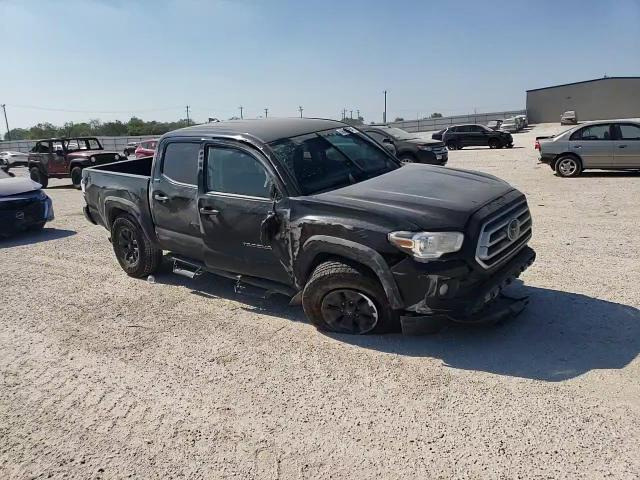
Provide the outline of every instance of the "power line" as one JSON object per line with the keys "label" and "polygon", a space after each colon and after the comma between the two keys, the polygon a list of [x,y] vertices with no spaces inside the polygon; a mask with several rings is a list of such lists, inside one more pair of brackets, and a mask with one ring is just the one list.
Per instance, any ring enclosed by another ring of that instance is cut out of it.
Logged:
{"label": "power line", "polygon": [[183,107],[168,107],[148,109],[132,110],[123,110],[117,111],[113,110],[109,111],[102,111],[82,110],[68,109],[52,108],[28,105],[19,105],[13,104],[8,106],[15,108],[38,110],[46,111],[61,112],[71,113],[116,114],[155,112],[160,111],[177,110]]}

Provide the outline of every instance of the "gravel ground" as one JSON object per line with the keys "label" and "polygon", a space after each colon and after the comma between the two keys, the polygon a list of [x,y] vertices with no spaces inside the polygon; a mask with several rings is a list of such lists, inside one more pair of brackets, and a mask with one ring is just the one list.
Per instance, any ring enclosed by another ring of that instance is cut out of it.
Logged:
{"label": "gravel ground", "polygon": [[534,135],[557,131],[559,126],[540,126],[516,135],[513,150],[467,149],[450,153],[450,165],[493,173],[509,181],[526,193],[535,219],[533,244],[539,259],[523,277],[532,304],[519,318],[495,327],[452,327],[428,337],[322,335],[306,322],[300,307],[289,307],[283,298],[262,299],[234,294],[232,282],[209,275],[192,282],[164,271],[153,282],[129,278],[119,269],[104,229],[88,224],[81,214],[82,195],[65,180],[52,181],[48,191],[54,202],[56,218],[42,233],[22,235],[1,243],[2,301],[0,305],[0,478],[307,478],[638,478],[640,474],[640,361],[640,252],[640,174],[597,173],[566,180],[555,177],[547,166],[539,165],[533,146]]}

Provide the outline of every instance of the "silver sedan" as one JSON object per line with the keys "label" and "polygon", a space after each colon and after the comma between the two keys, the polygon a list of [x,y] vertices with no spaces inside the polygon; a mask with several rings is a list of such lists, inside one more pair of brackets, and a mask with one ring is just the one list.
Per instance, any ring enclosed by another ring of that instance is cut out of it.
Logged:
{"label": "silver sedan", "polygon": [[573,177],[577,176],[586,169],[608,169],[617,170],[640,169],[640,122],[628,120],[610,120],[585,123],[552,137],[536,137],[536,148],[540,153],[540,161],[547,164],[561,177]]}

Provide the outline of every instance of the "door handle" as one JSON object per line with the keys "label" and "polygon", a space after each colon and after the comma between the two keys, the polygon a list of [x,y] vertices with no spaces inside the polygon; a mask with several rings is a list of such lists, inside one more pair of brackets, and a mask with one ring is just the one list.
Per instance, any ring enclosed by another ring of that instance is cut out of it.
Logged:
{"label": "door handle", "polygon": [[625,148],[628,146],[625,144],[621,145],[619,145],[618,148]]}
{"label": "door handle", "polygon": [[153,198],[158,201],[160,202],[164,202],[170,199],[169,198],[169,197],[159,193],[155,193]]}
{"label": "door handle", "polygon": [[216,216],[220,213],[219,210],[214,209],[209,207],[201,207],[199,210],[201,214],[206,215],[212,216]]}
{"label": "door handle", "polygon": [[573,147],[577,149],[581,148],[581,145],[576,145]]}

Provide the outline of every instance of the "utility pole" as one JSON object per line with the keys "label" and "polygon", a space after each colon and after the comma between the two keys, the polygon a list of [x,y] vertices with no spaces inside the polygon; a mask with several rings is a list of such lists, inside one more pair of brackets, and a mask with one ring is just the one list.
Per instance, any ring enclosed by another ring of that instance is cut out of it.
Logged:
{"label": "utility pole", "polygon": [[244,107],[243,106],[239,106],[240,114],[240,118],[243,119],[243,111]]}
{"label": "utility pole", "polygon": [[350,118],[352,121],[353,117],[353,110],[350,110]]}
{"label": "utility pole", "polygon": [[265,114],[265,118],[268,118],[268,110],[270,109],[266,108],[264,110]]}
{"label": "utility pole", "polygon": [[360,119],[360,111],[358,108],[357,113],[357,119]]}
{"label": "utility pole", "polygon": [[342,119],[343,121],[346,120],[346,115],[347,109],[345,108],[343,108],[342,113]]}
{"label": "utility pole", "polygon": [[387,90],[384,90],[384,104],[383,123],[386,124],[387,122]]}
{"label": "utility pole", "polygon": [[190,124],[190,120],[189,113],[190,106],[188,104],[186,107],[186,112],[187,126],[191,125]]}
{"label": "utility pole", "polygon": [[300,113],[300,118],[303,118],[303,107],[301,106],[299,106],[298,109]]}
{"label": "utility pole", "polygon": [[6,111],[6,104],[2,104],[1,106],[3,110],[4,114],[5,121],[7,132],[7,140],[11,140],[10,130],[9,128]]}

